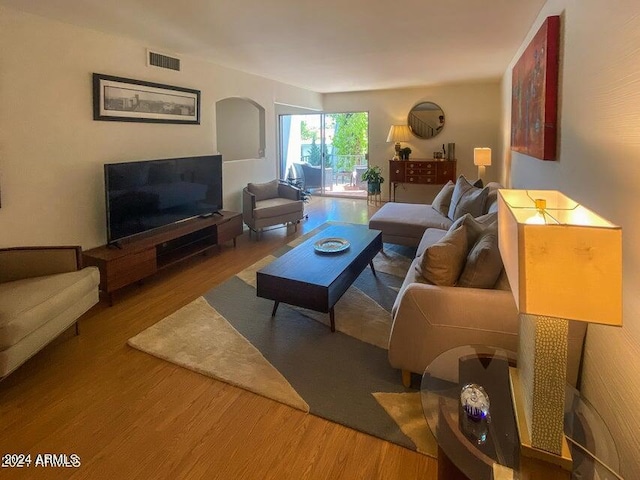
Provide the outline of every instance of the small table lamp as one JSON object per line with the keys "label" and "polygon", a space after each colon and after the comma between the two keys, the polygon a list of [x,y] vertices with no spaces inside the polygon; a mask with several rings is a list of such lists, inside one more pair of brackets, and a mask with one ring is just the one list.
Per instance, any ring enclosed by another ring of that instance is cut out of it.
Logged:
{"label": "small table lamp", "polygon": [[411,138],[411,131],[407,125],[391,125],[386,142],[386,143],[395,142],[395,153],[394,160],[398,160],[401,147],[400,142],[408,142]]}
{"label": "small table lamp", "polygon": [[622,230],[558,191],[501,190],[498,194],[499,249],[520,316],[518,368],[511,371],[512,392],[523,453],[527,457],[549,461],[570,470],[571,459],[563,432],[563,426],[568,340],[568,320],[574,320],[622,326]]}
{"label": "small table lamp", "polygon": [[485,166],[491,166],[491,148],[482,147],[474,148],[474,163],[478,168],[478,178],[483,179],[485,172]]}

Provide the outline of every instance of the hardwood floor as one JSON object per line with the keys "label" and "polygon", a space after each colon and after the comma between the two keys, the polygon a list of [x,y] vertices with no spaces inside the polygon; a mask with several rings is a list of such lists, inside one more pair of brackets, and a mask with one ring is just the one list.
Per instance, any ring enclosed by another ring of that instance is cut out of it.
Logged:
{"label": "hardwood floor", "polygon": [[80,336],[74,336],[72,328],[0,383],[0,453],[30,453],[33,463],[37,454],[78,454],[81,464],[80,468],[29,468],[1,470],[1,478],[136,479],[436,479],[436,461],[430,458],[201,375],[126,346],[125,341],[279,247],[329,219],[366,224],[372,209],[362,200],[313,198],[307,209],[310,218],[301,223],[296,234],[280,229],[264,233],[260,242],[249,240],[246,231],[235,249],[230,245],[207,257],[196,257],[117,294],[113,308],[102,302],[80,320]]}

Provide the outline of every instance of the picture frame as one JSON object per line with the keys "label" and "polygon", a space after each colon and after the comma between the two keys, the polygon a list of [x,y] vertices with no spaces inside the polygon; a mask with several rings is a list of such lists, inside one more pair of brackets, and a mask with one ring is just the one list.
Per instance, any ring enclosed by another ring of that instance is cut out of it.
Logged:
{"label": "picture frame", "polygon": [[511,143],[511,150],[543,160],[556,160],[557,148],[558,121],[557,114],[559,66],[560,16],[549,16],[544,22],[519,59],[512,71]]}
{"label": "picture frame", "polygon": [[102,74],[93,73],[93,106],[94,120],[178,124],[200,124],[201,91],[197,90]]}

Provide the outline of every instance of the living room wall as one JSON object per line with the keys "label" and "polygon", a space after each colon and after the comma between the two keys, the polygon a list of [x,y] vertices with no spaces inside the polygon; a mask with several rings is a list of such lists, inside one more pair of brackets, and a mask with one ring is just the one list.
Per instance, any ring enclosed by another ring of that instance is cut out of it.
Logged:
{"label": "living room wall", "polygon": [[[451,142],[456,143],[457,173],[472,178],[477,178],[477,168],[473,164],[473,147],[491,147],[493,151],[493,165],[486,170],[485,181],[498,180],[499,166],[497,162],[502,158],[502,144],[500,140],[500,82],[492,81],[442,85],[428,87],[324,94],[324,108],[326,112],[369,111],[369,164],[382,167],[384,180],[389,181],[388,160],[394,156],[394,143],[385,143],[391,124],[407,124],[407,116],[412,107],[421,102],[430,101],[439,105],[445,113],[445,125],[441,133],[432,139],[425,140],[414,137],[408,142],[402,142],[402,146],[408,146],[412,149],[411,158],[433,158],[433,152],[442,151],[442,145]],[[416,203],[430,203],[441,187],[429,186],[403,185],[396,189],[396,201]],[[382,194],[383,200],[387,198],[388,184],[384,184]]]}
{"label": "living room wall", "polygon": [[[502,83],[504,167],[501,173],[503,179],[514,188],[558,189],[621,227],[623,232],[623,328],[589,325],[584,359],[583,394],[593,403],[608,425],[620,451],[624,478],[640,478],[638,455],[640,448],[640,279],[640,224],[637,220],[640,209],[640,14],[640,3],[630,0],[611,3],[597,0],[548,0],[505,74]],[[545,18],[550,15],[562,15],[562,41],[560,68],[559,123],[560,129],[557,161],[543,161],[510,151],[511,72],[513,66]]]}
{"label": "living room wall", "polygon": [[[182,57],[182,71],[178,72],[146,66],[146,46],[136,41],[62,23],[0,7],[0,102],[0,187],[2,205],[0,209],[0,246],[47,244],[80,244],[86,249],[106,242],[103,172],[104,163],[216,153],[215,102],[228,97],[250,98],[266,109],[266,150],[264,159],[248,158],[224,163],[224,208],[241,211],[241,190],[249,181],[266,181],[276,177],[276,143],[274,101],[322,109],[322,98],[320,94],[219,66],[196,58]],[[94,121],[92,114],[92,76],[94,72],[196,89],[202,92],[201,125],[179,125]]]}

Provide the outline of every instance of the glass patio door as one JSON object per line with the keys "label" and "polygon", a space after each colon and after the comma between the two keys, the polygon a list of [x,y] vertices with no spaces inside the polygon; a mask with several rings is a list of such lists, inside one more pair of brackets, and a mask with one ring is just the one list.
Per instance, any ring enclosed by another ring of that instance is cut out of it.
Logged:
{"label": "glass patio door", "polygon": [[361,181],[361,176],[367,165],[368,137],[368,112],[348,113],[280,115],[280,131],[281,177],[292,180],[313,194],[356,197],[366,197],[366,183]]}

